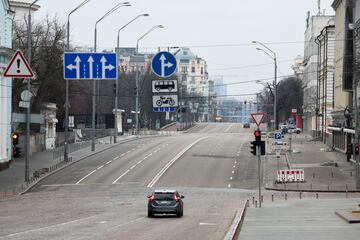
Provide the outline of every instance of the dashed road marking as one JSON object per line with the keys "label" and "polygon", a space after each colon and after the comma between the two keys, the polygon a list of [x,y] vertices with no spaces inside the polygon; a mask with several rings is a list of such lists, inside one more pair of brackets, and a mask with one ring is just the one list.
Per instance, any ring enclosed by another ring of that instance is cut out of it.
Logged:
{"label": "dashed road marking", "polygon": [[113,182],[112,184],[116,184],[117,182],[118,181],[128,173],[131,171],[129,169],[126,171]]}
{"label": "dashed road marking", "polygon": [[85,179],[97,171],[95,170],[94,170],[88,174],[81,179],[77,182],[75,183],[78,184]]}
{"label": "dashed road marking", "polygon": [[231,184],[228,184],[228,188],[231,188]]}
{"label": "dashed road marking", "polygon": [[99,170],[105,166],[103,165],[99,167],[96,169]]}
{"label": "dashed road marking", "polygon": [[116,160],[120,157],[118,156],[117,156],[112,159],[115,160]]}
{"label": "dashed road marking", "polygon": [[133,165],[130,169],[131,170],[135,168],[136,166],[137,165]]}
{"label": "dashed road marking", "polygon": [[109,160],[111,161],[106,162],[106,165],[111,163],[113,161]]}

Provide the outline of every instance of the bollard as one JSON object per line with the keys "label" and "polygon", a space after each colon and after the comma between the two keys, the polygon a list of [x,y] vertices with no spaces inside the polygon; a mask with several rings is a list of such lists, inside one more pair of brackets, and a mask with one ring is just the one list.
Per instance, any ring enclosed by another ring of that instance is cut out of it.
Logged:
{"label": "bollard", "polygon": [[253,196],[252,199],[252,204],[254,205],[255,198]]}
{"label": "bollard", "polygon": [[287,200],[287,193],[285,193],[285,200]]}
{"label": "bollard", "polygon": [[299,198],[302,199],[302,192],[300,190],[299,194]]}
{"label": "bollard", "polygon": [[313,180],[315,177],[315,173],[313,173],[312,177],[313,175]]}
{"label": "bollard", "polygon": [[261,203],[265,202],[264,201],[264,197],[265,196],[261,195]]}
{"label": "bollard", "polygon": [[312,183],[310,183],[310,188],[312,191]]}
{"label": "bollard", "polygon": [[246,206],[249,207],[249,198],[246,203]]}
{"label": "bollard", "polygon": [[319,195],[318,197],[318,193],[316,193],[316,199],[318,199]]}
{"label": "bollard", "polygon": [[257,199],[255,202],[255,208],[257,208]]}
{"label": "bollard", "polygon": [[272,193],[272,202],[274,202],[274,195]]}
{"label": "bollard", "polygon": [[331,173],[331,177],[334,178],[334,175],[332,171]]}
{"label": "bollard", "polygon": [[327,189],[329,192],[330,189],[329,182],[328,185]]}
{"label": "bollard", "polygon": [[346,198],[348,198],[348,185],[346,183]]}

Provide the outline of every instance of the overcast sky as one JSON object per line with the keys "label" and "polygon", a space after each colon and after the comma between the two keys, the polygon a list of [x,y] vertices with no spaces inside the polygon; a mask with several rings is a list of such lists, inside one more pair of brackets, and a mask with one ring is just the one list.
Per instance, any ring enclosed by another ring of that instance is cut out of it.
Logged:
{"label": "overcast sky", "polygon": [[[273,62],[265,53],[255,50],[257,46],[249,44],[253,40],[269,43],[267,46],[276,52],[279,64],[278,76],[292,74],[291,66],[297,55],[303,55],[306,12],[309,10],[313,16],[318,12],[317,0],[226,0],[220,1],[205,0],[130,0],[132,7],[123,7],[98,24],[98,49],[110,49],[115,47],[117,30],[136,16],[143,13],[147,13],[151,16],[140,18],[121,32],[121,47],[135,47],[138,38],[155,25],[162,24],[165,28],[156,30],[141,41],[139,46],[141,50],[151,50],[155,47],[180,46],[190,46],[194,53],[207,61],[209,76],[223,75],[226,83],[231,83],[259,79],[270,78],[274,77]],[[94,42],[94,23],[121,0],[92,0],[71,17],[71,39],[73,44],[93,46]],[[82,0],[41,0],[37,3],[42,7],[35,15],[35,20],[39,21],[48,15],[52,16],[57,15],[60,20],[65,22],[69,12],[82,2]],[[255,83],[228,86],[228,94],[240,95],[259,92],[263,86]],[[325,9],[327,15],[335,14],[331,7],[332,0],[321,0],[321,9]],[[245,68],[250,65],[260,65],[256,67]]]}

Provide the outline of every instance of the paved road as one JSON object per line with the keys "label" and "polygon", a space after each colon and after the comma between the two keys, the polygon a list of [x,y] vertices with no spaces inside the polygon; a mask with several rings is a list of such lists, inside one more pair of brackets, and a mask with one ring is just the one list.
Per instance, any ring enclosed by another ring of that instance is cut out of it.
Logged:
{"label": "paved road", "polygon": [[[221,123],[207,124],[203,123],[196,126],[184,134],[175,136],[141,139],[123,144],[78,162],[54,174],[40,182],[31,192],[14,200],[0,202],[0,239],[167,239],[221,239],[225,234],[237,209],[241,208],[245,200],[254,194],[256,186],[256,165],[251,157],[249,144],[250,130],[242,129],[240,124]],[[185,195],[185,209],[183,218],[161,217],[150,219],[146,218],[147,196],[155,188],[175,188]]]}

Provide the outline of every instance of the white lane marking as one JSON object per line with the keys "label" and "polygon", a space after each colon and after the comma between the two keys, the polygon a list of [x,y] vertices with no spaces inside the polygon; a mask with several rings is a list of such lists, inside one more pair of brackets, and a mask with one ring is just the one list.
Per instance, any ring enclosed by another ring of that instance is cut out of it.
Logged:
{"label": "white lane marking", "polygon": [[231,188],[231,184],[228,184],[228,188]]}
{"label": "white lane marking", "polygon": [[122,157],[126,154],[124,153],[123,153],[119,156]]}
{"label": "white lane marking", "polygon": [[180,158],[183,154],[196,144],[202,140],[207,138],[209,137],[204,137],[199,139],[198,139],[189,145],[180,152],[171,160],[161,169],[158,173],[150,182],[147,186],[149,188],[154,186],[154,185],[161,177],[172,165],[176,160]]}
{"label": "white lane marking", "polygon": [[226,132],[228,132],[231,128],[233,125],[232,123],[225,131]]}
{"label": "white lane marking", "polygon": [[142,217],[135,219],[128,222],[123,223],[116,226],[109,228],[111,229],[124,226],[138,221],[144,219],[145,219],[145,217]]}
{"label": "white lane marking", "polygon": [[110,164],[112,161],[111,160],[107,162],[106,161],[106,165]]}
{"label": "white lane marking", "polygon": [[46,185],[42,185],[40,186],[47,187],[58,187],[71,186],[84,185],[86,184],[56,184],[48,185],[44,184]]}
{"label": "white lane marking", "polygon": [[112,159],[115,160],[116,160],[120,157],[118,156],[117,156]]}
{"label": "white lane marking", "polygon": [[142,163],[142,160],[141,160],[136,163],[138,164]]}
{"label": "white lane marking", "polygon": [[105,166],[103,165],[99,167],[96,169],[99,170]]}
{"label": "white lane marking", "polygon": [[132,148],[132,151],[136,150],[134,149],[136,148]]}
{"label": "white lane marking", "polygon": [[151,153],[148,155],[149,157],[153,155],[153,153]]}
{"label": "white lane marking", "polygon": [[236,164],[237,164],[237,161],[233,162]]}
{"label": "white lane marking", "polygon": [[233,168],[237,167],[235,166],[234,164]]}
{"label": "white lane marking", "polygon": [[130,169],[131,170],[135,168],[136,166],[137,165],[133,165]]}
{"label": "white lane marking", "polygon": [[21,235],[33,232],[40,231],[47,229],[61,226],[69,224],[72,224],[81,221],[90,219],[103,214],[97,214],[99,215],[94,215],[89,217],[77,219],[72,221],[66,222],[61,223],[52,225],[45,227],[34,229],[29,230],[21,232],[15,233],[0,237],[0,239],[2,238],[4,239],[9,237],[13,237],[19,235]]}
{"label": "white lane marking", "polygon": [[217,224],[213,223],[210,223],[202,222],[198,224],[201,226],[214,226]]}
{"label": "white lane marking", "polygon": [[126,171],[111,184],[116,184],[118,180],[119,180],[123,177],[129,172],[131,171],[129,170]]}
{"label": "white lane marking", "polygon": [[230,180],[233,180],[233,177],[230,177]]}
{"label": "white lane marking", "polygon": [[75,183],[78,184],[91,175],[97,171],[96,169],[94,170],[85,176],[77,182]]}
{"label": "white lane marking", "polygon": [[236,171],[232,171],[232,174],[236,173],[234,172]]}
{"label": "white lane marking", "polygon": [[130,150],[125,153],[127,154],[131,152],[132,151]]}
{"label": "white lane marking", "polygon": [[147,156],[146,156],[142,159],[145,160],[149,157]]}
{"label": "white lane marking", "polygon": [[238,157],[239,157],[239,154],[235,155]]}

